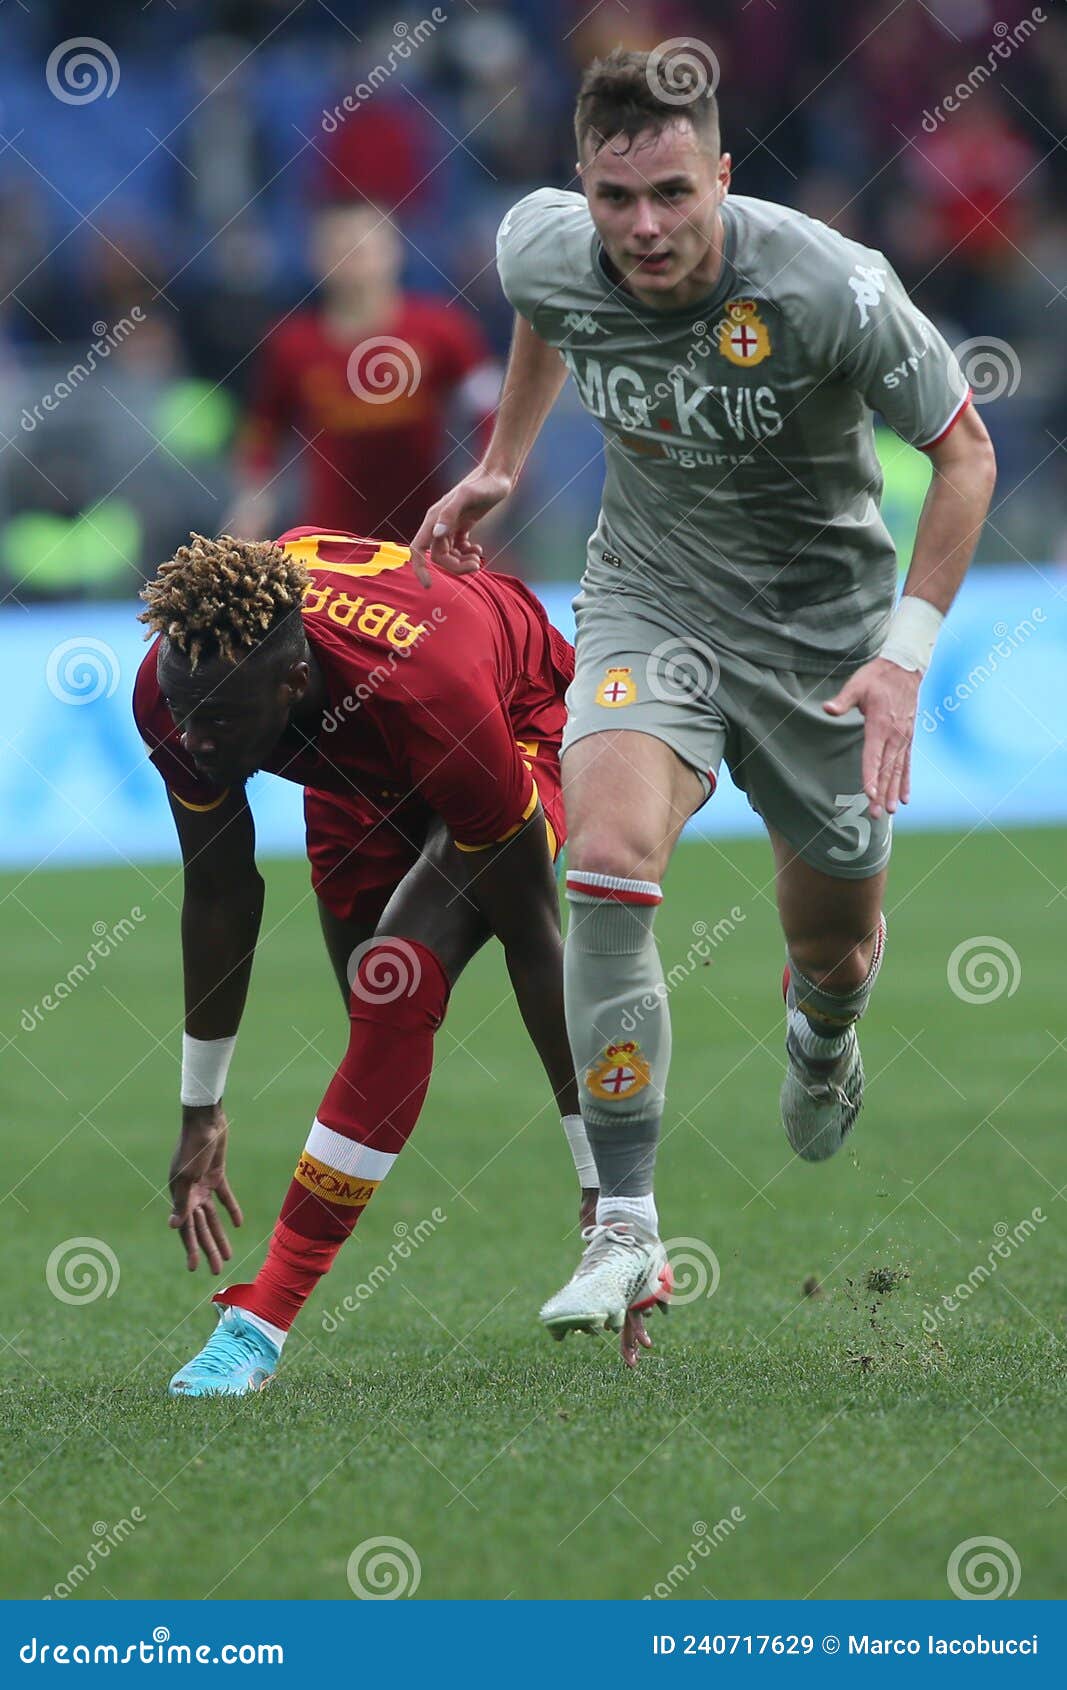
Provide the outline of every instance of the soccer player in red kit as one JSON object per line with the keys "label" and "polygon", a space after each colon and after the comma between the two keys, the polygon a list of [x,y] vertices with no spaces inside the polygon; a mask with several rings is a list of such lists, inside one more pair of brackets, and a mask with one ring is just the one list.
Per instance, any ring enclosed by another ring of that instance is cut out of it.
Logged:
{"label": "soccer player in red kit", "polygon": [[415,1124],[429,1083],[433,1040],[457,974],[490,935],[500,938],[521,1013],[559,1101],[579,1172],[592,1166],[582,1132],[562,1007],[561,943],[553,858],[565,835],[557,758],[573,652],[522,583],[487,572],[456,580],[432,567],[429,593],[418,583],[407,547],[300,527],[272,544],[195,536],[146,588],[143,618],[159,636],[141,664],[133,694],[136,723],[167,786],[186,868],[182,936],[186,1007],[181,1134],[170,1171],[174,1213],[192,1269],[202,1250],[216,1273],[231,1254],[214,1196],[238,1225],[241,1216],[224,1171],[227,1131],[221,1096],[249,981],[263,902],[245,783],[258,768],[304,784],[309,857],[327,944],[349,1010],[349,1046],[311,1127],[260,1273],[219,1293],[220,1323],[206,1346],[172,1381],[172,1394],[242,1394],[272,1377],[288,1329],[388,1171]]}
{"label": "soccer player in red kit", "polygon": [[302,504],[322,530],[354,531],[404,543],[416,529],[426,504],[445,490],[440,474],[451,449],[445,423],[454,414],[459,433],[480,435],[495,406],[500,376],[476,318],[463,305],[399,291],[402,241],[386,213],[372,204],[331,204],[316,213],[313,231],[314,264],[322,280],[320,301],[285,318],[265,340],[254,375],[251,408],[237,445],[237,501],[228,526],[236,533],[266,538],[277,530],[275,484],[283,463],[298,457],[305,481]]}

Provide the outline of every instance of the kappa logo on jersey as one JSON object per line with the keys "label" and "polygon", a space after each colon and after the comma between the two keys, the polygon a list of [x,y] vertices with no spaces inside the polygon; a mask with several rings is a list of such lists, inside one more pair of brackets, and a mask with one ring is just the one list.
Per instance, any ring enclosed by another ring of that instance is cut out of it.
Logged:
{"label": "kappa logo on jersey", "polygon": [[575,333],[588,336],[607,333],[607,329],[590,314],[572,310],[566,313],[562,321],[562,327]]}
{"label": "kappa logo on jersey", "polygon": [[606,708],[617,708],[636,702],[637,690],[630,667],[609,667],[595,694],[595,703]]}
{"label": "kappa logo on jersey", "polygon": [[854,294],[861,328],[867,328],[869,320],[869,313],[878,303],[886,288],[888,272],[884,269],[859,264],[849,280],[849,285]]}
{"label": "kappa logo on jersey", "polygon": [[734,365],[747,368],[757,365],[772,354],[769,332],[761,319],[755,302],[751,300],[734,300],[726,304],[724,319],[719,328],[718,351]]}
{"label": "kappa logo on jersey", "polygon": [[587,1087],[594,1097],[607,1101],[618,1100],[640,1091],[650,1083],[651,1074],[648,1062],[638,1043],[631,1041],[618,1044],[610,1044],[588,1070],[585,1077]]}

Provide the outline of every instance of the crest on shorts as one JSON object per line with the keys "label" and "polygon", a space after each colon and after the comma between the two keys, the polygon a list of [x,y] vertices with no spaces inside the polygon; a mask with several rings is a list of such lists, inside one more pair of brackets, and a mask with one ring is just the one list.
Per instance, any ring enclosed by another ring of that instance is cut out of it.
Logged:
{"label": "crest on shorts", "polygon": [[756,366],[771,354],[771,345],[767,326],[761,321],[755,301],[749,300],[733,300],[726,305],[722,322],[719,327],[718,350],[732,364],[745,368]]}
{"label": "crest on shorts", "polygon": [[594,1097],[607,1101],[618,1101],[642,1089],[650,1083],[651,1077],[649,1065],[638,1043],[631,1041],[608,1045],[586,1073],[585,1084]]}
{"label": "crest on shorts", "polygon": [[630,667],[609,667],[596,691],[595,702],[604,708],[617,708],[633,703],[637,697],[637,690]]}

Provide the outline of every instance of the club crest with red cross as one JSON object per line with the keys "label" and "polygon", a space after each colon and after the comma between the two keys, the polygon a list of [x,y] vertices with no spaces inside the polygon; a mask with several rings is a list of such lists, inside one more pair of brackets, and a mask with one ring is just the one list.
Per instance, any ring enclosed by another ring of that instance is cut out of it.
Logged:
{"label": "club crest with red cross", "polygon": [[586,1072],[585,1081],[587,1088],[594,1097],[606,1101],[618,1101],[641,1090],[650,1083],[651,1075],[649,1065],[638,1043],[630,1041],[617,1044],[609,1044]]}
{"label": "club crest with red cross", "polygon": [[630,667],[615,666],[608,668],[596,691],[595,700],[598,705],[607,708],[617,708],[633,703],[637,697],[637,690]]}
{"label": "club crest with red cross", "polygon": [[771,344],[767,327],[760,318],[756,302],[752,300],[733,300],[726,305],[718,336],[718,350],[730,363],[746,369],[759,364],[771,354]]}

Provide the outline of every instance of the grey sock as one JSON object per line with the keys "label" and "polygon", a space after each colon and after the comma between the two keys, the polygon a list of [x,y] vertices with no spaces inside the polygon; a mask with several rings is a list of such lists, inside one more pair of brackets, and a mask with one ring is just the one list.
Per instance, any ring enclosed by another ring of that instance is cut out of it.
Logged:
{"label": "grey sock", "polygon": [[654,914],[662,895],[657,884],[573,871],[566,877],[570,922],[565,946],[564,973],[567,1024],[587,1134],[596,1160],[601,1194],[639,1198],[651,1193],[671,1046],[667,993],[653,932]]}

